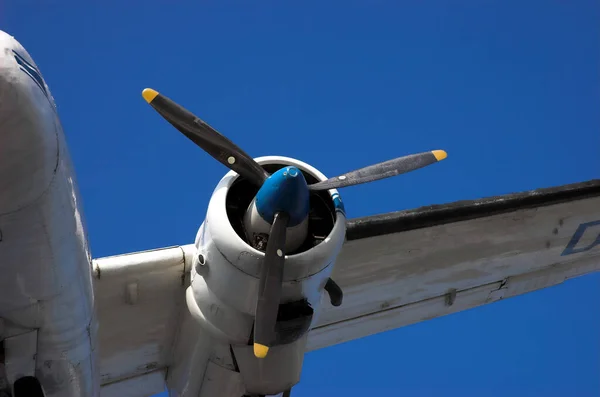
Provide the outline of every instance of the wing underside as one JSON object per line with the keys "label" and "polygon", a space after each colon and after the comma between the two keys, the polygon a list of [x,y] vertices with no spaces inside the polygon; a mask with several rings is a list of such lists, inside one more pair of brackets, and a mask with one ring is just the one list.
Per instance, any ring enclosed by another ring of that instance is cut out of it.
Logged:
{"label": "wing underside", "polygon": [[[334,309],[325,299],[318,325],[310,332],[308,350],[314,350],[497,301],[561,283],[568,279],[600,270],[600,179],[587,182],[482,199],[434,206],[351,220],[348,225],[347,241],[337,262],[333,277],[345,292],[343,305]],[[103,396],[147,396],[164,390],[163,380],[172,358],[172,351],[185,304],[186,275],[194,252],[193,244],[94,260],[96,305],[99,319],[100,364]]]}

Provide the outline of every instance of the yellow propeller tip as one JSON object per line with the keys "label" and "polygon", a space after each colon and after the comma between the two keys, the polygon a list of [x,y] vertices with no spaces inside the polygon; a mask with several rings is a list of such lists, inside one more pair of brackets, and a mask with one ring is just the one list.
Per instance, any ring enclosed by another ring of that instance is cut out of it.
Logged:
{"label": "yellow propeller tip", "polygon": [[142,95],[145,100],[149,103],[151,103],[156,97],[159,93],[156,91],[150,88],[147,88],[142,91]]}
{"label": "yellow propeller tip", "polygon": [[446,157],[447,159],[447,155],[446,151],[442,150],[436,150],[432,151],[432,153],[435,157],[437,161],[440,161],[445,159]]}
{"label": "yellow propeller tip", "polygon": [[254,343],[254,353],[257,358],[265,358],[269,350],[269,347],[256,343]]}

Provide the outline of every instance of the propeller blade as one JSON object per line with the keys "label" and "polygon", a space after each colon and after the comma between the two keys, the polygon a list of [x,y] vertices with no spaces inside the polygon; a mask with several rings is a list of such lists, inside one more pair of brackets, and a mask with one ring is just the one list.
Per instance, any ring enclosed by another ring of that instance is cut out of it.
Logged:
{"label": "propeller blade", "polygon": [[447,157],[447,153],[442,150],[436,150],[427,152],[405,156],[366,167],[332,178],[308,186],[310,190],[314,191],[334,189],[361,184],[394,176],[415,170],[424,167],[442,160]]}
{"label": "propeller blade", "polygon": [[274,340],[274,331],[276,323],[282,286],[285,255],[284,248],[286,240],[286,235],[289,216],[283,212],[279,212],[274,215],[274,220],[271,227],[263,264],[262,266],[259,287],[259,295],[257,300],[254,333],[254,353],[257,358],[263,358],[267,355],[270,343]]}
{"label": "propeller blade", "polygon": [[150,88],[145,88],[142,93],[143,98],[166,120],[203,150],[227,167],[260,187],[268,176],[267,172],[246,153],[227,138],[190,112],[167,97]]}

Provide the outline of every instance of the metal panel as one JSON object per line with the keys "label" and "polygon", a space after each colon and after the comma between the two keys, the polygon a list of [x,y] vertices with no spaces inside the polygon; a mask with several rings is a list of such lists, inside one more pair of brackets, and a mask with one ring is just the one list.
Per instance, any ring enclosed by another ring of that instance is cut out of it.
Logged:
{"label": "metal panel", "polygon": [[[332,276],[345,292],[344,304],[336,309],[326,304],[321,314],[318,328],[313,331],[309,343],[312,348],[328,346],[333,343],[333,339],[317,340],[340,326],[366,322],[377,313],[403,307],[396,315],[402,317],[412,310],[420,311],[419,306],[411,308],[411,304],[442,296],[452,289],[463,291],[505,280],[507,291],[503,297],[514,296],[562,282],[567,278],[600,270],[600,221],[600,196],[600,182],[582,184],[583,189],[578,190],[570,186],[550,193],[537,191],[499,198],[457,203],[386,215],[390,222],[385,226],[381,219],[373,219],[379,226],[367,225],[368,220],[359,220],[349,227],[349,237],[365,237],[367,230],[358,230],[361,226],[372,231],[375,236],[347,241]],[[344,337],[336,335],[337,343],[366,336],[381,331],[366,327],[349,327]],[[499,205],[505,208],[487,208],[497,215],[484,216],[481,207]],[[417,316],[410,322],[417,322],[432,316]],[[393,234],[379,234],[378,230],[387,229]],[[456,210],[468,220],[456,217]],[[434,317],[446,314],[441,309]],[[466,308],[483,304],[474,302]],[[404,325],[404,319],[398,319],[399,323]],[[405,230],[408,223],[413,229]],[[586,232],[580,233],[583,224]],[[571,197],[565,197],[566,190]],[[460,293],[455,300],[460,301]]]}
{"label": "metal panel", "polygon": [[[37,329],[35,348],[36,375],[48,396],[78,395],[97,396],[99,388],[96,372],[95,340],[90,255],[77,185],[63,131],[51,94],[35,62],[25,48],[9,34],[0,31],[0,123],[2,130],[0,137],[0,259],[2,271],[0,278],[0,313],[6,321],[25,328]],[[22,352],[24,360],[30,360],[30,348]]]}
{"label": "metal panel", "polygon": [[99,321],[99,346],[101,383],[105,384],[126,378],[142,374],[166,367],[169,362],[172,347],[181,322],[181,309],[185,306],[184,294],[185,290],[184,274],[189,268],[194,246],[175,247],[116,256],[94,260],[94,288]]}
{"label": "metal panel", "polygon": [[457,292],[455,300],[452,305],[448,304],[444,296],[423,300],[412,304],[385,309],[366,316],[353,318],[313,329],[309,337],[308,351],[315,350],[348,341],[359,337],[363,337],[397,328],[472,308],[501,299],[493,296],[493,292],[499,290],[501,286],[501,281],[466,290]]}
{"label": "metal panel", "polygon": [[4,361],[6,377],[10,385],[13,385],[16,380],[25,376],[35,376],[38,331],[34,330],[4,339]]}
{"label": "metal panel", "polygon": [[[348,296],[340,308],[325,307],[321,317],[321,324],[327,324],[442,295],[452,288],[462,290],[569,262],[576,264],[590,257],[599,257],[600,247],[579,253],[561,256],[581,224],[600,219],[600,198],[591,198],[578,201],[518,211],[487,217],[352,241],[345,245],[332,276]],[[597,231],[588,235],[595,238],[600,232],[600,225]],[[590,245],[582,242],[582,246]]]}
{"label": "metal panel", "polygon": [[108,384],[101,387],[100,393],[100,397],[149,397],[166,389],[165,388],[164,382],[166,375],[166,370],[158,370],[135,377],[127,379],[117,382]]}
{"label": "metal panel", "polygon": [[242,382],[242,377],[240,373],[231,370],[218,365],[212,362],[209,362],[204,378],[201,392],[199,397],[228,396],[243,396],[245,393],[245,389]]}

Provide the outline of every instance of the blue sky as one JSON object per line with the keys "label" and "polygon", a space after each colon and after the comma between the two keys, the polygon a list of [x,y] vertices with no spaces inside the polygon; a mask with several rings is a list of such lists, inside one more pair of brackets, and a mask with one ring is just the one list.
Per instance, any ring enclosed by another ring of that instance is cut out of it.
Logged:
{"label": "blue sky", "polygon": [[[443,163],[396,178],[343,190],[348,216],[353,217],[588,180],[599,177],[600,82],[600,4],[596,1],[440,1],[418,2],[366,1],[291,4],[287,2],[215,2],[155,1],[53,2],[25,0],[0,3],[0,26],[26,45],[43,73],[58,104],[82,192],[92,249],[95,257],[192,242],[211,193],[226,169],[170,127],[141,99],[140,90],[151,85],[198,114],[254,156],[276,154],[300,158],[331,176],[401,155],[440,148],[450,155]],[[600,278],[597,273],[546,290],[317,351],[306,355],[301,383],[294,389],[294,397],[307,396],[595,396],[600,395]]]}

